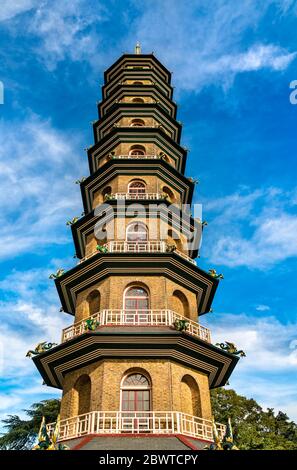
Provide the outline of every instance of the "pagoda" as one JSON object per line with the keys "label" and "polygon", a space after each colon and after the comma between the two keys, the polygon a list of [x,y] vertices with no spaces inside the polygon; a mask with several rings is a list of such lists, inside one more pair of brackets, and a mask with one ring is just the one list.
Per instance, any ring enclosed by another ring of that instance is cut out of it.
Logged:
{"label": "pagoda", "polygon": [[[79,180],[84,210],[83,216],[70,222],[78,264],[66,272],[60,269],[54,277],[64,314],[73,316],[73,323],[63,330],[61,343],[36,354],[33,359],[46,385],[63,390],[59,439],[73,449],[177,449],[200,448],[213,441],[213,422],[210,398],[210,389],[225,385],[238,360],[237,355],[212,344],[210,330],[200,324],[200,317],[210,311],[220,277],[214,270],[204,271],[196,263],[203,225],[201,219],[194,219],[190,211],[195,181],[185,176],[187,150],[181,146],[181,123],[176,120],[177,105],[172,98],[171,74],[153,54],[142,54],[138,43],[133,54],[123,54],[104,74],[102,100],[98,105],[99,119],[93,122],[94,143],[87,151],[90,175]],[[217,432],[222,437],[226,426],[217,423]],[[51,433],[55,426],[51,424],[47,427]]]}

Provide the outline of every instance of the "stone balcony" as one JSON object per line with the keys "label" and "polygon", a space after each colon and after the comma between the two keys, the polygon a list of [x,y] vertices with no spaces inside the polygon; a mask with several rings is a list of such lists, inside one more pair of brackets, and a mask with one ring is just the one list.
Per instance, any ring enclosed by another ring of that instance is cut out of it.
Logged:
{"label": "stone balcony", "polygon": [[[148,411],[144,412],[102,411],[94,411],[60,421],[59,434],[59,441],[63,441],[89,435],[110,435],[126,434],[136,435],[147,434],[182,435],[211,442],[213,441],[213,421],[176,411]],[[226,425],[216,423],[218,434],[222,440],[226,430]],[[47,429],[50,436],[54,433],[55,427],[55,423],[51,423],[47,425]]]}
{"label": "stone balcony", "polygon": [[186,333],[196,337],[211,344],[211,334],[209,329],[171,310],[166,309],[162,310],[133,310],[117,309],[109,310],[105,309],[90,316],[62,330],[62,343],[66,342],[86,332],[86,320],[93,320],[93,324],[97,324],[96,328],[103,326],[133,326],[142,327],[151,326],[156,327],[163,326],[172,327],[176,320],[188,321]]}

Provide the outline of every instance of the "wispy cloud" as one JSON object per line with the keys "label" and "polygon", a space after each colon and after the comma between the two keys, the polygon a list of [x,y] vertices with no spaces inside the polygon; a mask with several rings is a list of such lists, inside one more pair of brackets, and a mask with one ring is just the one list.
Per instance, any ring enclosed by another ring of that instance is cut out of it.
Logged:
{"label": "wispy cloud", "polygon": [[[100,55],[100,49],[101,37],[98,26],[109,16],[108,9],[103,2],[97,0],[95,4],[84,0],[72,0],[71,2],[58,0],[45,0],[41,1],[31,0],[18,0],[12,3],[8,0],[1,6],[0,21],[5,21],[4,25],[10,30],[13,36],[17,30],[19,36],[35,38],[31,51],[49,70],[55,69],[58,63],[67,59],[71,61],[89,61],[92,66],[97,65]],[[23,15],[29,11],[31,15]]]}
{"label": "wispy cloud", "polygon": [[[2,241],[0,249],[0,258],[7,258],[34,249],[38,252],[44,246],[55,243],[64,243],[69,240],[65,230],[63,235],[62,228],[66,222],[65,218],[75,216],[74,211],[81,208],[78,187],[73,184],[78,175],[82,173],[83,164],[77,150],[83,146],[78,138],[54,129],[49,120],[43,120],[36,116],[29,115],[24,118],[24,122],[18,121],[9,123],[0,120],[0,167],[1,173],[0,182],[1,186],[0,201],[0,236]],[[13,151],[11,145],[13,141]]]}
{"label": "wispy cloud", "polygon": [[270,307],[268,305],[260,304],[255,307],[257,311],[263,312],[265,311],[269,311],[270,309]]}
{"label": "wispy cloud", "polygon": [[246,353],[246,357],[241,359],[231,377],[230,382],[231,388],[235,388],[237,392],[256,399],[263,406],[267,406],[287,412],[292,419],[297,419],[297,396],[295,380],[297,368],[297,349],[291,345],[297,338],[297,323],[282,324],[275,316],[266,316],[262,317],[249,315],[242,313],[235,314],[225,313],[217,313],[208,321],[211,329],[214,342],[233,341],[239,349],[243,349]]}
{"label": "wispy cloud", "polygon": [[295,191],[285,192],[278,188],[270,188],[250,191],[240,191],[220,199],[206,202],[205,210],[212,218],[211,222],[212,230],[205,235],[203,249],[205,253],[210,253],[209,258],[215,263],[232,267],[241,266],[246,266],[250,268],[263,269],[269,268],[277,263],[289,258],[297,256],[297,240],[295,235],[297,230],[297,216],[292,209],[294,205],[294,197]]}
{"label": "wispy cloud", "polygon": [[277,7],[280,15],[285,15],[288,9],[277,0],[268,0],[259,7],[255,1],[245,0],[241,2],[227,2],[223,0],[217,0],[210,2],[206,0],[188,2],[186,9],[183,3],[177,0],[147,3],[138,8],[140,14],[132,25],[131,32],[126,41],[127,45],[136,37],[141,40],[146,51],[156,50],[174,72],[175,84],[180,88],[199,91],[203,87],[211,84],[220,85],[226,87],[231,85],[237,73],[265,70],[279,71],[284,69],[294,60],[296,53],[276,44],[259,39],[257,35],[257,28],[271,5]]}
{"label": "wispy cloud", "polygon": [[18,15],[28,11],[32,9],[38,5],[38,0],[14,0],[13,2],[10,0],[2,0],[1,4],[0,13],[0,21],[5,21],[13,18]]}

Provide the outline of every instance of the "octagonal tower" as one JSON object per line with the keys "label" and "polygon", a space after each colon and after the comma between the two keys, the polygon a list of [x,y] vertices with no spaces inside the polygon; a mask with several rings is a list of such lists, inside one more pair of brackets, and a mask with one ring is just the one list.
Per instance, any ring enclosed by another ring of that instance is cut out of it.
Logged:
{"label": "octagonal tower", "polygon": [[[180,144],[181,125],[176,119],[176,105],[172,99],[171,73],[151,54],[141,54],[137,46],[135,54],[124,54],[105,72],[101,102],[98,106],[99,119],[93,123],[94,143],[88,150],[90,175],[80,183],[85,215],[71,226],[78,264],[55,280],[63,311],[73,317],[73,323],[62,332],[62,339],[59,345],[35,357],[34,361],[47,385],[62,389],[60,440],[67,441],[71,448],[81,447],[81,438],[100,435],[104,448],[136,448],[140,441],[143,449],[149,449],[157,435],[160,450],[168,445],[159,436],[171,438],[170,448],[197,448],[212,440],[212,416],[210,400],[210,388],[224,386],[239,358],[212,345],[210,331],[200,324],[200,317],[209,312],[219,279],[199,268],[196,261],[202,228],[201,220],[194,220],[189,212],[195,182],[184,175],[187,152]],[[224,426],[218,425],[218,431],[223,434]],[[93,448],[100,448],[94,437]]]}

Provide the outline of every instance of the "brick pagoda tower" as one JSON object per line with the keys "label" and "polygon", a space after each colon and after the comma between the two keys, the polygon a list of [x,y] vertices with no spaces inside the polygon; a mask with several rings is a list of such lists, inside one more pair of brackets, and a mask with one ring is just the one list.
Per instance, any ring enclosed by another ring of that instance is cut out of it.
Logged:
{"label": "brick pagoda tower", "polygon": [[[80,181],[85,216],[73,221],[71,226],[78,264],[67,272],[59,273],[55,281],[64,313],[74,316],[73,324],[63,331],[61,344],[34,357],[34,361],[47,385],[62,389],[60,438],[71,447],[93,448],[115,449],[188,448],[185,438],[198,448],[213,439],[210,388],[224,386],[239,358],[213,345],[209,330],[200,324],[200,316],[209,312],[218,283],[217,276],[212,272],[208,273],[199,268],[194,260],[198,253],[202,225],[200,220],[193,219],[187,207],[191,204],[194,182],[184,175],[187,152],[180,144],[181,126],[176,119],[176,105],[172,99],[171,74],[152,54],[142,54],[138,44],[134,54],[124,54],[104,73],[103,98],[98,106],[99,118],[93,125],[95,143],[88,150],[90,176]],[[94,438],[84,447],[82,440],[89,435],[100,435]],[[224,426],[218,425],[219,434],[223,432]]]}

